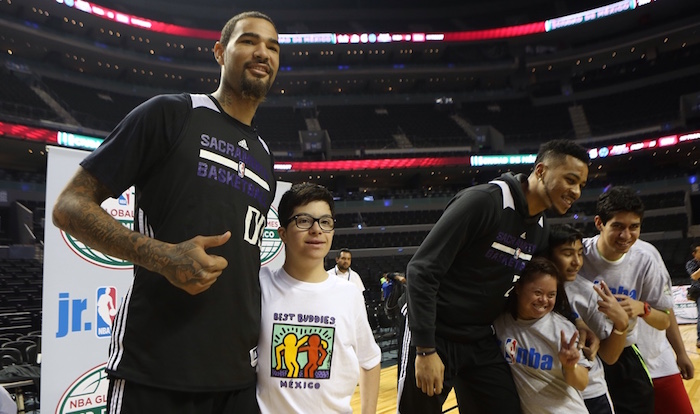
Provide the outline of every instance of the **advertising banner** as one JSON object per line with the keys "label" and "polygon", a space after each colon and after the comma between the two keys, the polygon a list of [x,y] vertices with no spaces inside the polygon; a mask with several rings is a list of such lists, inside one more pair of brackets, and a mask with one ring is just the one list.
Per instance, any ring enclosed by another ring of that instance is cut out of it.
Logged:
{"label": "advertising banner", "polygon": [[672,291],[674,302],[674,311],[678,324],[695,324],[697,321],[698,311],[696,303],[687,299],[687,290],[690,285],[680,285],[678,286],[673,286]]}

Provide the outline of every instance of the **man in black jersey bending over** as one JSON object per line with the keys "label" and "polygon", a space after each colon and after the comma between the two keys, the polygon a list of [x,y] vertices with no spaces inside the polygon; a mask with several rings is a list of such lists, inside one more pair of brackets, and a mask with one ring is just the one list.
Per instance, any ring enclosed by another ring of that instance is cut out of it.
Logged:
{"label": "man in black jersey bending over", "polygon": [[[57,200],[53,213],[53,223],[95,249],[134,262],[136,275],[114,321],[107,369],[110,379],[108,406],[109,413],[258,413],[255,392],[257,353],[260,321],[259,244],[276,187],[270,150],[251,125],[255,112],[274,81],[279,65],[279,46],[277,30],[269,17],[259,12],[246,12],[233,17],[224,27],[214,47],[214,58],[221,68],[220,86],[213,94],[183,94],[155,96],[135,109],[116,127],[100,148],[88,156]],[[106,198],[117,196],[134,184],[136,189],[135,232],[123,227],[99,206]]]}
{"label": "man in black jersey bending over", "polygon": [[411,260],[407,269],[408,305],[408,329],[404,332],[402,360],[399,369],[399,413],[441,414],[443,404],[451,388],[455,388],[460,412],[477,413],[520,413],[519,399],[507,363],[498,350],[491,324],[502,311],[506,298],[522,269],[533,256],[546,251],[548,232],[542,213],[549,208],[561,214],[565,213],[580,196],[587,179],[589,158],[586,150],[571,141],[555,140],[542,145],[536,158],[534,169],[529,176],[507,173],[487,184],[467,188],[456,195]]}

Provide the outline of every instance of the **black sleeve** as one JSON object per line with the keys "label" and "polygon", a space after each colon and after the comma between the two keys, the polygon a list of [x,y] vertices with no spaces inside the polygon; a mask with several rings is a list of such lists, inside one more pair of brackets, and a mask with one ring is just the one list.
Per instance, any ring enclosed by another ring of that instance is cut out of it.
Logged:
{"label": "black sleeve", "polygon": [[98,148],[81,162],[81,166],[92,174],[113,192],[112,196],[117,196],[136,183],[165,157],[174,145],[188,118],[189,109],[191,105],[189,95],[181,94],[179,95],[162,95],[152,98],[135,108],[123,119]]}
{"label": "black sleeve", "polygon": [[500,192],[471,188],[460,193],[452,200],[441,217],[422,243],[407,266],[407,282],[409,323],[414,345],[425,347],[435,347],[436,306],[437,293],[443,278],[459,254],[468,249],[471,242],[497,224],[498,214],[502,209],[502,201],[495,200],[495,194]]}

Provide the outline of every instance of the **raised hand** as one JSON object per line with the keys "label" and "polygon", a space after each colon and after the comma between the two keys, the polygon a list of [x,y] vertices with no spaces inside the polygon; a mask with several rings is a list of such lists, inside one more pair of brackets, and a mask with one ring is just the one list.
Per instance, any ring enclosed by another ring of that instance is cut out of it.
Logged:
{"label": "raised hand", "polygon": [[632,298],[626,295],[620,294],[615,294],[614,296],[622,308],[628,316],[628,318],[632,318],[638,316],[643,313],[644,305],[643,303]]}
{"label": "raised hand", "polygon": [[559,353],[559,359],[561,363],[564,368],[569,368],[573,367],[579,362],[580,356],[577,342],[579,335],[577,331],[573,334],[570,340],[566,339],[565,333],[563,330],[560,332],[561,336],[561,343]]}
{"label": "raised hand", "polygon": [[603,313],[612,321],[615,328],[623,332],[628,327],[630,315],[623,308],[621,304],[616,297],[610,290],[605,282],[601,281],[600,286],[594,285],[594,289],[602,299],[598,301],[598,310]]}

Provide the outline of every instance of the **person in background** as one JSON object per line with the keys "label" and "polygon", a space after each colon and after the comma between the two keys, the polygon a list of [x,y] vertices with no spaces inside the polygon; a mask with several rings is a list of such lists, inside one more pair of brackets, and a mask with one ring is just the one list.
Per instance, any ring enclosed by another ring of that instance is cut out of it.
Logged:
{"label": "person in background", "polygon": [[[271,151],[251,124],[258,107],[272,85],[278,72],[280,47],[276,27],[269,17],[259,12],[245,12],[232,17],[223,28],[212,50],[221,72],[218,90],[210,94],[188,94],[160,95],[145,102],[125,117],[99,148],[82,161],[81,166],[56,201],[52,216],[55,225],[100,252],[133,262],[135,276],[115,318],[106,370],[110,379],[107,408],[109,413],[157,412],[175,414],[224,413],[259,413],[255,393],[256,347],[260,330],[260,242],[276,187]],[[100,207],[107,197],[118,197],[132,186],[136,186],[135,231],[125,227]]]}
{"label": "person in background", "polygon": [[614,414],[614,410],[605,377],[602,359],[609,364],[615,364],[625,346],[626,333],[629,326],[629,318],[604,281],[598,287],[586,279],[577,275],[583,264],[583,254],[582,233],[569,225],[554,225],[550,232],[548,257],[557,267],[562,277],[566,293],[578,326],[582,323],[592,330],[601,340],[600,347],[597,353],[590,353],[585,347],[581,349],[592,363],[587,387],[581,392],[589,414]]}
{"label": "person in background", "polygon": [[337,265],[326,272],[331,275],[343,278],[352,283],[363,293],[365,290],[365,286],[359,274],[351,269],[352,257],[351,251],[347,248],[341,248],[338,252],[335,259]]}
{"label": "person in background", "polygon": [[280,269],[261,268],[260,281],[262,292],[262,328],[258,347],[259,353],[257,396],[262,414],[352,413],[350,402],[359,379],[362,414],[376,414],[379,389],[381,352],[370,328],[362,294],[347,280],[329,275],[324,269],[324,260],[330,249],[334,233],[334,203],[331,193],[323,187],[315,184],[294,184],[282,197],[278,209],[280,220],[279,234],[285,246],[285,263]]}
{"label": "person in background", "polygon": [[405,284],[405,275],[401,273],[397,272],[391,272],[383,274],[380,280],[382,292],[381,298],[384,302],[390,297],[393,291],[397,286]]}
{"label": "person in background", "polygon": [[443,404],[451,389],[455,388],[460,411],[474,413],[520,413],[520,403],[509,367],[498,348],[491,323],[500,315],[516,278],[534,255],[547,252],[548,233],[544,210],[551,209],[560,214],[565,213],[580,196],[588,176],[588,151],[569,140],[554,140],[541,145],[530,176],[506,173],[487,184],[479,185],[462,190],[451,200],[444,212],[412,258],[407,268],[408,326],[404,333],[401,364],[399,368],[398,412],[402,414],[426,414],[441,413]]}
{"label": "person in background", "polygon": [[689,292],[693,292],[695,302],[696,302],[698,313],[697,326],[696,347],[700,349],[700,244],[693,244],[691,250],[693,258],[686,263],[686,270],[691,279],[691,285],[689,288]]}
{"label": "person in background", "polygon": [[508,298],[506,311],[494,321],[494,326],[502,354],[511,368],[523,411],[528,414],[586,413],[586,406],[579,391],[586,389],[591,362],[578,349],[578,330],[570,319],[572,315],[563,287],[562,279],[555,264],[543,257],[535,257],[526,265]]}
{"label": "person in background", "polygon": [[384,301],[389,295],[393,286],[393,282],[389,277],[389,273],[385,272],[383,272],[379,280],[381,289],[381,300]]}

